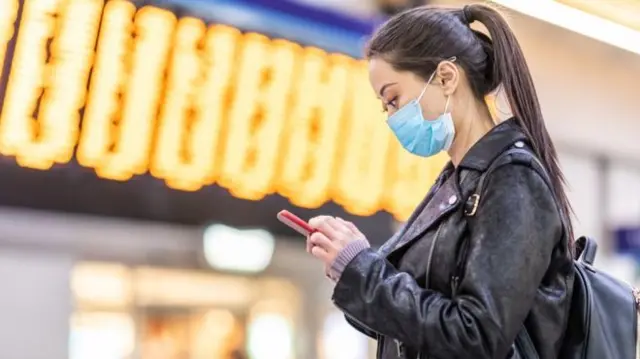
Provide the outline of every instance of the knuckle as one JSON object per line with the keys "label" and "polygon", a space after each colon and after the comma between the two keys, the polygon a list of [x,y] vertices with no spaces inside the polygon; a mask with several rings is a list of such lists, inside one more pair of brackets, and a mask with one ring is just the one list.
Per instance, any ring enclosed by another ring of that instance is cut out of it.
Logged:
{"label": "knuckle", "polygon": [[328,217],[329,216],[317,216],[309,220],[309,224],[314,227],[319,227],[325,225],[327,221]]}

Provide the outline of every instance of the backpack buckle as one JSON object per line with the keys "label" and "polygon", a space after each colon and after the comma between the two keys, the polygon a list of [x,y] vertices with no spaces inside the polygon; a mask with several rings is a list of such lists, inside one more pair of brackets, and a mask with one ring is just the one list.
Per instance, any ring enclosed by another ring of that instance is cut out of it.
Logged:
{"label": "backpack buckle", "polygon": [[472,194],[467,200],[465,204],[465,209],[464,214],[467,216],[474,216],[476,213],[479,205],[480,195],[478,194]]}

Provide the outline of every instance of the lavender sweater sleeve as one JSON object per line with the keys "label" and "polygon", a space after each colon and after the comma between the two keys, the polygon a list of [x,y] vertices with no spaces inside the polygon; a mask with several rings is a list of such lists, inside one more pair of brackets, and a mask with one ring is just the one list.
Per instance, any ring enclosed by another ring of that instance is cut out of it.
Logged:
{"label": "lavender sweater sleeve", "polygon": [[348,243],[346,247],[341,250],[330,268],[329,277],[333,280],[337,282],[339,280],[342,273],[348,264],[362,251],[370,247],[369,241],[362,239]]}

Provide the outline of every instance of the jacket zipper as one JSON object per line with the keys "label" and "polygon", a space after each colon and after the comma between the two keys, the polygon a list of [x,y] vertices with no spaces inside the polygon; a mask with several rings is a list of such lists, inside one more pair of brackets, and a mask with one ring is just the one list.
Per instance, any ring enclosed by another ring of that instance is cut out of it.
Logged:
{"label": "jacket zipper", "polygon": [[[433,243],[430,249],[427,261],[427,274],[425,278],[425,288],[429,288],[429,282],[431,262],[433,257],[436,245],[439,238],[440,231],[442,227],[442,222],[437,229]],[[428,359],[430,358],[425,356],[420,352],[419,352],[416,359]],[[460,180],[460,184],[464,181],[468,174],[469,173],[465,173]],[[456,277],[454,277],[456,284],[460,280]]]}
{"label": "jacket zipper", "polygon": [[469,239],[463,239],[462,248],[460,248],[460,252],[458,257],[456,259],[456,263],[455,272],[454,272],[450,282],[451,284],[451,296],[454,297],[456,296],[458,290],[462,275],[464,274],[464,270],[469,244]]}
{"label": "jacket zipper", "polygon": [[[437,229],[431,246],[429,252],[426,265],[425,288],[429,288],[429,281],[430,269],[432,260],[437,242],[440,236],[439,235],[443,224],[439,224],[438,229]],[[397,355],[399,359],[405,359],[405,345],[401,342],[399,340],[395,340],[397,349]],[[418,353],[417,359],[422,359],[422,354]],[[429,359],[428,357],[424,359]]]}
{"label": "jacket zipper", "polygon": [[[428,288],[429,286],[429,281],[431,261],[434,253],[435,247],[439,238],[440,229],[442,228],[442,224],[440,224],[436,232],[433,244],[430,251],[427,262],[427,275],[425,279],[425,287]],[[423,355],[422,352],[419,352],[416,359],[429,359],[429,357]],[[456,282],[455,283],[456,289],[459,281],[459,276],[454,276],[452,283]],[[460,180],[460,184],[464,181],[468,174],[469,173],[465,173]]]}
{"label": "jacket zipper", "polygon": [[[455,258],[455,271],[452,276],[450,282],[451,288],[451,297],[455,297],[460,283],[461,278],[464,273],[464,269],[467,258],[467,254],[469,247],[469,243],[470,239],[463,237],[461,245],[460,252]],[[460,182],[463,183],[468,175],[467,171],[462,177]],[[481,193],[482,189],[475,193],[478,195]]]}
{"label": "jacket zipper", "polygon": [[[354,317],[349,315],[338,305],[334,301],[334,305],[343,311],[349,318],[362,327],[367,330],[375,334],[376,334],[377,340],[376,358],[380,358],[382,353],[381,354],[382,344],[382,335],[376,331],[372,329]],[[429,253],[427,260],[427,277],[430,271],[429,269],[431,264],[432,259],[442,226],[440,224],[437,230],[431,247]],[[398,359],[405,359],[405,345],[397,339],[394,339],[396,346]],[[425,278],[425,287],[428,287],[429,282],[429,278]],[[422,359],[422,355],[418,354],[418,359]]]}
{"label": "jacket zipper", "polygon": [[405,348],[403,343],[396,339],[394,339],[394,340],[396,344],[397,354],[398,358],[403,359],[405,359]]}
{"label": "jacket zipper", "polygon": [[[334,305],[340,309],[353,321],[369,331],[376,334],[377,340],[376,359],[381,357],[382,342],[383,336],[379,333],[361,322],[352,316],[348,315],[339,305],[337,305],[334,300]],[[429,284],[429,276],[432,259],[442,226],[440,223],[436,231],[433,242],[428,255],[426,267],[427,269],[427,274],[425,278],[425,288],[428,288]],[[405,345],[397,339],[394,339],[396,346],[398,359],[405,359]],[[417,359],[423,359],[422,354],[418,353]],[[429,359],[429,358],[423,358],[425,359]]]}

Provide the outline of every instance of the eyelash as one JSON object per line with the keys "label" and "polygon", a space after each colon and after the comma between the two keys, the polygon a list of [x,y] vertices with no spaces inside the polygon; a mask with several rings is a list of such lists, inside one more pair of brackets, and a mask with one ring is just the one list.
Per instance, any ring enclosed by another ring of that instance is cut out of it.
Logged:
{"label": "eyelash", "polygon": [[387,113],[388,111],[388,107],[390,106],[394,106],[392,107],[396,108],[396,104],[393,104],[397,101],[398,97],[396,96],[397,97],[393,97],[390,101],[386,102],[383,106],[383,112]]}

